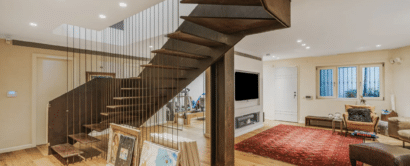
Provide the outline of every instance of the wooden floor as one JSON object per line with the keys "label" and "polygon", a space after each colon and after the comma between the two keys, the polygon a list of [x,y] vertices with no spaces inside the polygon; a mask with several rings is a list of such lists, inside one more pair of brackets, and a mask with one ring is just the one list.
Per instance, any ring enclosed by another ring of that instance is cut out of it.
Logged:
{"label": "wooden floor", "polygon": [[[39,147],[6,153],[0,154],[0,166],[61,166],[62,164],[53,156],[47,156],[47,146],[37,146]],[[192,139],[197,141],[200,156],[201,164],[206,166],[210,164],[210,141],[203,136],[203,120],[197,120],[193,119],[190,125],[183,126],[183,131],[177,130],[172,130],[171,128],[155,127],[143,129],[143,134],[148,135],[150,131],[153,132],[163,132],[178,134],[180,136]],[[235,151],[235,165],[240,166],[256,166],[269,165],[288,166],[293,165],[283,162],[251,154],[238,151]],[[251,137],[263,131],[280,124],[294,125],[299,126],[304,126],[304,124],[291,123],[272,121],[268,120],[264,122],[264,127],[251,132],[236,138],[234,143],[238,143],[241,141]],[[78,163],[72,164],[74,166],[105,166],[105,160],[100,157],[95,157],[95,158]],[[380,137],[377,141],[382,143],[400,146],[402,146],[402,142],[398,140],[386,136],[380,135]],[[182,126],[178,127],[182,129]]]}

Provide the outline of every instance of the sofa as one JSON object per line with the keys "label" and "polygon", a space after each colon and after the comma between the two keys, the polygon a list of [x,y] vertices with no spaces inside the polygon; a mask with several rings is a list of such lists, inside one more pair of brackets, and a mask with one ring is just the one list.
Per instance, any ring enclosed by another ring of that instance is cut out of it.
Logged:
{"label": "sofa", "polygon": [[393,137],[399,139],[403,141],[403,147],[405,146],[405,142],[410,142],[410,118],[402,117],[392,117],[388,119],[388,132],[390,137]]}
{"label": "sofa", "polygon": [[[357,130],[371,132],[376,132],[377,134],[377,127],[379,120],[379,116],[375,114],[375,108],[374,106],[356,105],[345,105],[345,112],[343,115],[343,117],[347,130],[352,131]],[[370,116],[371,120],[368,122],[355,121],[349,120],[349,109],[366,109],[370,110]]]}
{"label": "sofa", "polygon": [[352,166],[356,166],[356,161],[360,161],[367,164],[374,166],[410,166],[410,150],[396,146],[379,143],[363,143],[361,144],[353,144],[349,145],[349,156]]}

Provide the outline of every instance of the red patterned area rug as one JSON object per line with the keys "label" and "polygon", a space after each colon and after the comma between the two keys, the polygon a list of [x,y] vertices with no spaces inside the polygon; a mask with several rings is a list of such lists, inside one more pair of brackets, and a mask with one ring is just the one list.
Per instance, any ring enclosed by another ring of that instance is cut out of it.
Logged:
{"label": "red patterned area rug", "polygon": [[[363,139],[350,136],[346,137],[336,133],[332,134],[332,130],[326,130],[286,125],[278,125],[241,142],[235,145],[235,149],[241,151],[278,160],[297,165],[304,166],[350,166],[349,151],[349,145],[363,143]],[[358,165],[361,166],[363,164],[358,162]]]}

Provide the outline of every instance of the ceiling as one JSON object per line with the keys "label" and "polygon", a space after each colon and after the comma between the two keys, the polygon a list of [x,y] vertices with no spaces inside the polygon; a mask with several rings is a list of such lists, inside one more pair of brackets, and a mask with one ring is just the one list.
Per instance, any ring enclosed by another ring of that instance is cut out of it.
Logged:
{"label": "ceiling", "polygon": [[[5,38],[8,36],[13,39],[35,42],[60,45],[66,45],[66,36],[56,35],[52,31],[64,24],[68,24],[95,30],[101,30],[115,24],[156,4],[164,0],[0,0],[0,38]],[[119,5],[120,2],[126,3],[127,7],[124,8]],[[31,27],[30,23],[37,23],[38,27]],[[105,19],[98,18],[100,14],[106,15]]]}
{"label": "ceiling", "polygon": [[[374,0],[292,0],[292,28],[248,36],[234,48],[238,51],[259,56],[266,60],[272,60],[303,57],[331,55],[344,53],[396,48],[410,45],[410,1]],[[0,0],[0,38],[9,37],[13,39],[66,46],[66,36],[56,35],[52,31],[65,24],[78,26],[96,30],[101,30],[156,4],[164,0],[44,0]],[[120,1],[129,5],[125,9],[119,6]],[[31,22],[38,23],[37,27],[30,27]],[[100,14],[106,15],[107,19],[99,19]],[[310,49],[301,46],[304,42]],[[297,40],[304,41],[298,44]],[[263,55],[270,54],[270,56]]]}
{"label": "ceiling", "polygon": [[[360,52],[373,50],[397,48],[410,45],[410,1],[376,0],[292,0],[292,28],[248,36],[243,40],[234,48],[238,51],[258,56],[262,56],[264,60],[276,60],[278,56],[281,59],[330,55],[354,52]],[[308,50],[300,45],[304,43],[312,48]],[[302,40],[303,42],[297,44],[297,40]],[[377,48],[376,45],[382,45]],[[270,56],[263,55],[270,54]]]}

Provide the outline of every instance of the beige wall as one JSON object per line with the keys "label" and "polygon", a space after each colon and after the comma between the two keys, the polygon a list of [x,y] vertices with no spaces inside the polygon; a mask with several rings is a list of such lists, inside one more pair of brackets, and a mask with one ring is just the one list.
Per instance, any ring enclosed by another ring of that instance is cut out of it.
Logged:
{"label": "beige wall", "polygon": [[[398,48],[400,49],[374,51],[325,56],[319,57],[314,57],[269,61],[264,61],[264,78],[274,78],[273,72],[269,72],[274,67],[280,67],[297,66],[299,71],[299,122],[303,124],[305,116],[311,115],[326,116],[330,113],[334,114],[336,112],[344,113],[344,104],[356,104],[358,100],[328,99],[316,99],[316,67],[320,66],[355,64],[378,63],[385,62],[385,85],[384,94],[385,100],[368,100],[367,104],[376,106],[376,112],[380,115],[382,109],[391,109],[391,95],[394,94],[397,99],[397,110],[400,116],[410,116],[410,106],[409,102],[410,94],[410,88],[407,83],[410,82],[410,76],[407,74],[410,73],[410,47]],[[399,65],[389,63],[389,60],[394,57],[400,57],[403,59],[403,63]],[[265,89],[264,92],[265,100],[273,96],[274,92],[268,89],[268,86],[264,85]],[[273,102],[269,104],[265,103],[264,112],[273,112],[274,108]],[[311,100],[304,99],[305,96],[312,96],[315,98]]]}
{"label": "beige wall", "polygon": [[[31,110],[32,76],[32,54],[36,53],[54,55],[60,55],[62,56],[66,54],[65,52],[54,51],[41,49],[37,49],[17,46],[7,45],[3,39],[0,39],[0,149],[10,148],[18,146],[23,146],[32,144],[32,139],[31,126],[32,121],[31,119],[32,115]],[[18,91],[18,98],[7,98],[6,93],[10,90]]]}
{"label": "beige wall", "polygon": [[[0,39],[0,153],[12,150],[31,147],[33,143],[32,140],[32,91],[33,93],[32,84],[32,58],[33,54],[41,54],[66,57],[67,56],[67,52],[16,46],[6,44],[4,39]],[[107,61],[102,60],[100,56],[96,62],[96,56],[93,56],[93,71],[96,71],[95,66],[117,66],[117,69],[105,67],[104,70],[108,72],[115,70],[118,78],[131,76],[126,72],[131,68],[135,69],[134,76],[136,76],[141,69],[136,65],[133,67],[126,67],[124,72],[120,66],[128,63],[121,60],[122,59],[117,59],[117,65],[113,63],[114,59]],[[81,58],[81,72],[78,71],[79,65],[78,55],[74,55],[74,59],[75,73],[74,78],[75,82],[75,86],[82,85],[85,81],[85,58]],[[6,92],[12,90],[18,92],[18,98],[6,98]],[[87,62],[87,71],[91,71],[91,57],[88,55]],[[66,75],[60,75],[62,79],[66,80]],[[135,64],[139,64],[139,62],[134,61]],[[77,76],[80,72],[81,77]]]}
{"label": "beige wall", "polygon": [[394,64],[393,67],[393,93],[395,94],[396,100],[396,109],[398,112],[400,117],[401,116],[410,117],[410,46],[398,49],[392,50],[392,58],[396,58],[398,57],[402,59],[402,63],[400,64]]}

